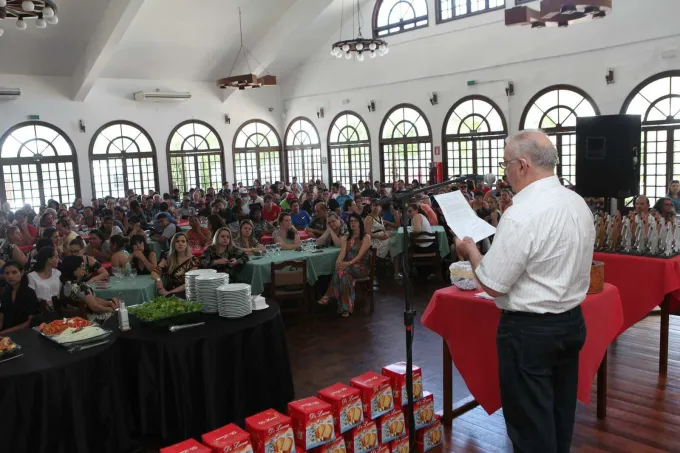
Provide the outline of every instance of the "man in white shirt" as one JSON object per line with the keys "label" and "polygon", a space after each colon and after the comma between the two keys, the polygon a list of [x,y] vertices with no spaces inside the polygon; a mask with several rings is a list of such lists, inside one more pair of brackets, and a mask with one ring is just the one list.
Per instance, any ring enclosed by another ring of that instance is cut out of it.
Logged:
{"label": "man in white shirt", "polygon": [[494,298],[502,313],[497,334],[500,385],[503,410],[509,436],[516,452],[569,453],[573,430],[577,392],[579,353],[585,341],[586,329],[580,306],[588,289],[595,234],[591,212],[582,198],[561,185],[553,170],[558,160],[557,152],[547,136],[542,131],[524,131],[508,139],[501,165],[514,192],[513,205],[503,214],[489,252],[482,257],[471,238],[455,239],[459,253],[469,259],[484,290]]}

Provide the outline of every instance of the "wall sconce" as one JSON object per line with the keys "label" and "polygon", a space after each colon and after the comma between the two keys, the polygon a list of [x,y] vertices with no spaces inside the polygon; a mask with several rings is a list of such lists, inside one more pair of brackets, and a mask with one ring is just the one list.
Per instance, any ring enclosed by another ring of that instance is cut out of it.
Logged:
{"label": "wall sconce", "polygon": [[615,82],[614,69],[609,68],[607,72],[605,78],[607,85],[614,84]]}
{"label": "wall sconce", "polygon": [[505,90],[506,94],[506,96],[511,97],[509,96],[514,96],[515,92],[514,91],[514,83],[512,82],[508,82],[508,83]]}
{"label": "wall sconce", "polygon": [[86,133],[86,127],[83,121],[84,120],[79,120],[79,129],[81,133]]}
{"label": "wall sconce", "polygon": [[375,112],[376,107],[375,105],[375,101],[371,100],[369,102],[367,107],[369,112]]}
{"label": "wall sconce", "polygon": [[429,100],[432,106],[434,106],[438,104],[438,96],[436,92],[432,92],[434,93],[431,93],[430,98]]}
{"label": "wall sconce", "polygon": [[325,114],[324,108],[322,107],[317,110],[317,118],[324,118]]}
{"label": "wall sconce", "polygon": [[230,119],[229,115],[225,114],[224,117],[225,124],[229,125],[231,123],[231,119]]}

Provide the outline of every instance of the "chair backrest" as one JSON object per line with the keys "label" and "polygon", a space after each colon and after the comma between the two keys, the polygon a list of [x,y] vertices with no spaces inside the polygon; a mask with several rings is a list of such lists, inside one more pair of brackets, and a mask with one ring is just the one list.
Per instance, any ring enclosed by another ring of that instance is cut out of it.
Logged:
{"label": "chair backrest", "polygon": [[417,247],[416,251],[423,252],[438,251],[438,232],[418,232],[416,233],[410,233],[410,242],[412,247]]}
{"label": "chair backrest", "polygon": [[277,263],[271,263],[271,284],[274,288],[278,287],[298,285],[305,285],[307,281],[307,277],[306,260],[289,260]]}
{"label": "chair backrest", "polygon": [[371,282],[373,282],[375,278],[375,274],[376,260],[377,252],[375,248],[371,247],[368,252],[370,254],[369,257],[369,277]]}

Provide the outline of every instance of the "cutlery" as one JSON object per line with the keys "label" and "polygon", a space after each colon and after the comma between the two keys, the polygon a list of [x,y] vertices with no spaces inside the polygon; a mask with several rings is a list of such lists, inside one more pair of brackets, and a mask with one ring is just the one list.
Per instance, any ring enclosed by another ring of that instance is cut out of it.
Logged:
{"label": "cutlery", "polygon": [[174,333],[175,332],[185,329],[202,326],[205,325],[205,322],[198,322],[198,323],[179,325],[173,325],[169,327],[169,331]]}
{"label": "cutlery", "polygon": [[74,353],[91,348],[107,344],[108,340],[104,341],[102,341],[94,343],[83,345],[78,345],[68,348],[68,352],[70,353]]}

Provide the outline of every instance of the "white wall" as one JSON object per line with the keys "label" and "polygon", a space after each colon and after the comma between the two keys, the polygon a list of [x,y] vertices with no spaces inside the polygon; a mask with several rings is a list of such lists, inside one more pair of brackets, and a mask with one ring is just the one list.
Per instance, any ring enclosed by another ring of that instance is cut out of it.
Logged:
{"label": "white wall", "polygon": [[[185,120],[198,119],[206,122],[216,129],[224,144],[226,157],[226,174],[229,181],[234,182],[232,143],[235,132],[243,122],[252,119],[263,119],[281,131],[281,111],[279,87],[270,87],[254,90],[236,92],[223,104],[220,91],[212,83],[177,81],[162,81],[107,79],[99,79],[85,102],[75,102],[69,99],[71,83],[71,78],[0,75],[0,87],[22,87],[23,96],[18,101],[0,102],[0,135],[13,125],[28,120],[28,115],[40,115],[40,120],[53,124],[63,130],[71,139],[76,147],[80,177],[80,187],[83,198],[88,201],[92,196],[91,167],[88,157],[90,142],[97,129],[108,121],[125,120],[135,122],[149,133],[156,147],[160,187],[163,192],[169,188],[166,148],[169,134],[176,125]],[[155,89],[165,90],[188,91],[192,93],[192,99],[182,103],[145,103],[132,100],[132,92]],[[78,125],[82,119],[87,129],[86,133],[80,133]],[[224,114],[230,115],[231,125],[225,125]]]}
{"label": "white wall", "polygon": [[[288,119],[302,115],[311,118],[321,132],[324,154],[326,150],[326,134],[334,115],[343,110],[355,110],[365,119],[372,134],[373,177],[379,177],[379,128],[386,112],[398,103],[411,103],[423,110],[432,127],[434,146],[441,146],[443,122],[450,107],[459,99],[470,94],[482,94],[494,100],[502,109],[511,132],[518,130],[521,113],[529,99],[541,89],[554,84],[570,84],[585,90],[595,101],[603,114],[618,114],[626,97],[641,80],[662,71],[680,68],[680,28],[676,25],[680,12],[680,3],[676,0],[615,1],[613,15],[603,20],[573,25],[567,29],[552,28],[536,30],[525,27],[505,27],[503,10],[436,25],[434,9],[435,0],[429,0],[430,27],[385,38],[392,49],[388,55],[363,62],[337,60],[329,54],[331,42],[326,43],[317,54],[284,80],[282,95]],[[604,78],[607,68],[615,68],[616,84],[606,85]],[[515,96],[508,98],[505,94],[507,79],[515,83]],[[431,91],[439,94],[439,105],[431,107],[429,100]],[[314,112],[323,105],[326,117],[318,121]],[[676,50],[678,57],[662,59],[662,52]],[[366,106],[369,100],[376,100],[376,112],[369,113]],[[370,25],[372,11],[365,11],[363,20]],[[466,85],[467,79],[484,83],[471,87]]]}

